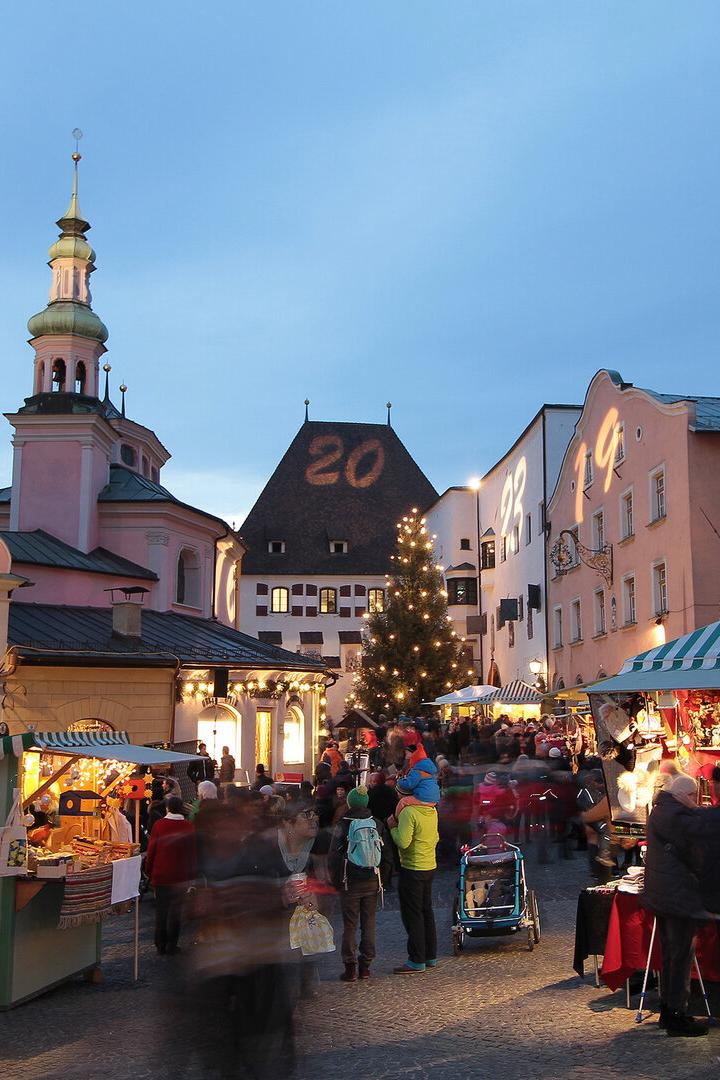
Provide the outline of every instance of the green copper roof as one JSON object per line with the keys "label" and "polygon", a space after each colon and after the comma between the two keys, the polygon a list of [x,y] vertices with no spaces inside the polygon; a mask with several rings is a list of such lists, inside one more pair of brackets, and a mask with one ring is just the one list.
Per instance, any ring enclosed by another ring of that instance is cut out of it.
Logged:
{"label": "green copper roof", "polygon": [[74,258],[94,264],[95,258],[95,252],[87,241],[84,236],[63,234],[49,249],[49,262],[59,258]]}
{"label": "green copper roof", "polygon": [[32,338],[54,334],[73,334],[105,343],[108,337],[108,331],[102,321],[88,306],[75,301],[57,301],[48,305],[47,308],[31,317],[27,325]]}

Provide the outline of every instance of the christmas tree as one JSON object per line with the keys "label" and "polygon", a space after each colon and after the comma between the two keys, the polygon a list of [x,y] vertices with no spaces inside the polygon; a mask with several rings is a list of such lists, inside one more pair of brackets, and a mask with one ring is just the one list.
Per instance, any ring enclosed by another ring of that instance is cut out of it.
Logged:
{"label": "christmas tree", "polygon": [[358,706],[375,715],[381,712],[407,712],[414,714],[421,702],[434,700],[438,696],[467,684],[472,673],[461,653],[462,641],[452,629],[452,618],[448,613],[446,592],[440,566],[435,564],[433,540],[426,527],[426,522],[414,508],[398,525],[397,548],[393,556],[394,572],[386,577],[384,610],[368,613],[361,668],[354,678],[353,690],[346,700],[349,707]]}

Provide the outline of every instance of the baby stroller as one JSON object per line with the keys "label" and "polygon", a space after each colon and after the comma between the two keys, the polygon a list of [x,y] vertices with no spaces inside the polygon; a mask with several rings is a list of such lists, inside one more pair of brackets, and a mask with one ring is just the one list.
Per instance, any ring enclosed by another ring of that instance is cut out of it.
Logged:
{"label": "baby stroller", "polygon": [[466,936],[498,936],[526,930],[528,948],[531,952],[540,941],[541,933],[539,912],[535,892],[527,888],[523,855],[520,849],[506,841],[504,837],[487,833],[482,843],[464,850],[461,855],[458,891],[453,912],[452,929],[453,954],[457,955],[463,950]]}

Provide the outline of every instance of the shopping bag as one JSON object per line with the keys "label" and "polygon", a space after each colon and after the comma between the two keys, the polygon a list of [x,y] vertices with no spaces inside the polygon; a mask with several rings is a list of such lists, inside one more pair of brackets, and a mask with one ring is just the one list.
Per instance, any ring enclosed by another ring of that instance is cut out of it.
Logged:
{"label": "shopping bag", "polygon": [[300,904],[296,909],[290,921],[290,949],[300,948],[303,956],[309,956],[336,951],[332,927],[328,920],[318,912],[309,910]]}
{"label": "shopping bag", "polygon": [[20,809],[20,796],[18,792],[9,813],[5,825],[0,831],[0,876],[26,876],[28,871],[28,852],[27,829],[22,825]]}

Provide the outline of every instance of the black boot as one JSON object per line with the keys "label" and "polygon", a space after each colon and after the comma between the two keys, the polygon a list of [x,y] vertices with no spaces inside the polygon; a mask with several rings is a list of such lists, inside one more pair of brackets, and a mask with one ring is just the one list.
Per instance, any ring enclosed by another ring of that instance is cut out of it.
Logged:
{"label": "black boot", "polygon": [[657,1022],[659,1028],[663,1030],[667,1028],[668,1016],[669,1009],[662,1000],[660,1003],[660,1014]]}
{"label": "black boot", "polygon": [[370,978],[370,966],[369,962],[364,961],[360,960],[359,964],[359,968],[358,975],[361,980],[365,980]]}
{"label": "black boot", "polygon": [[355,962],[346,962],[344,971],[340,976],[340,981],[349,982],[356,981],[357,975],[356,965]]}
{"label": "black boot", "polygon": [[705,1023],[677,1010],[667,1009],[665,1030],[668,1036],[675,1037],[694,1037],[707,1035],[709,1026]]}

